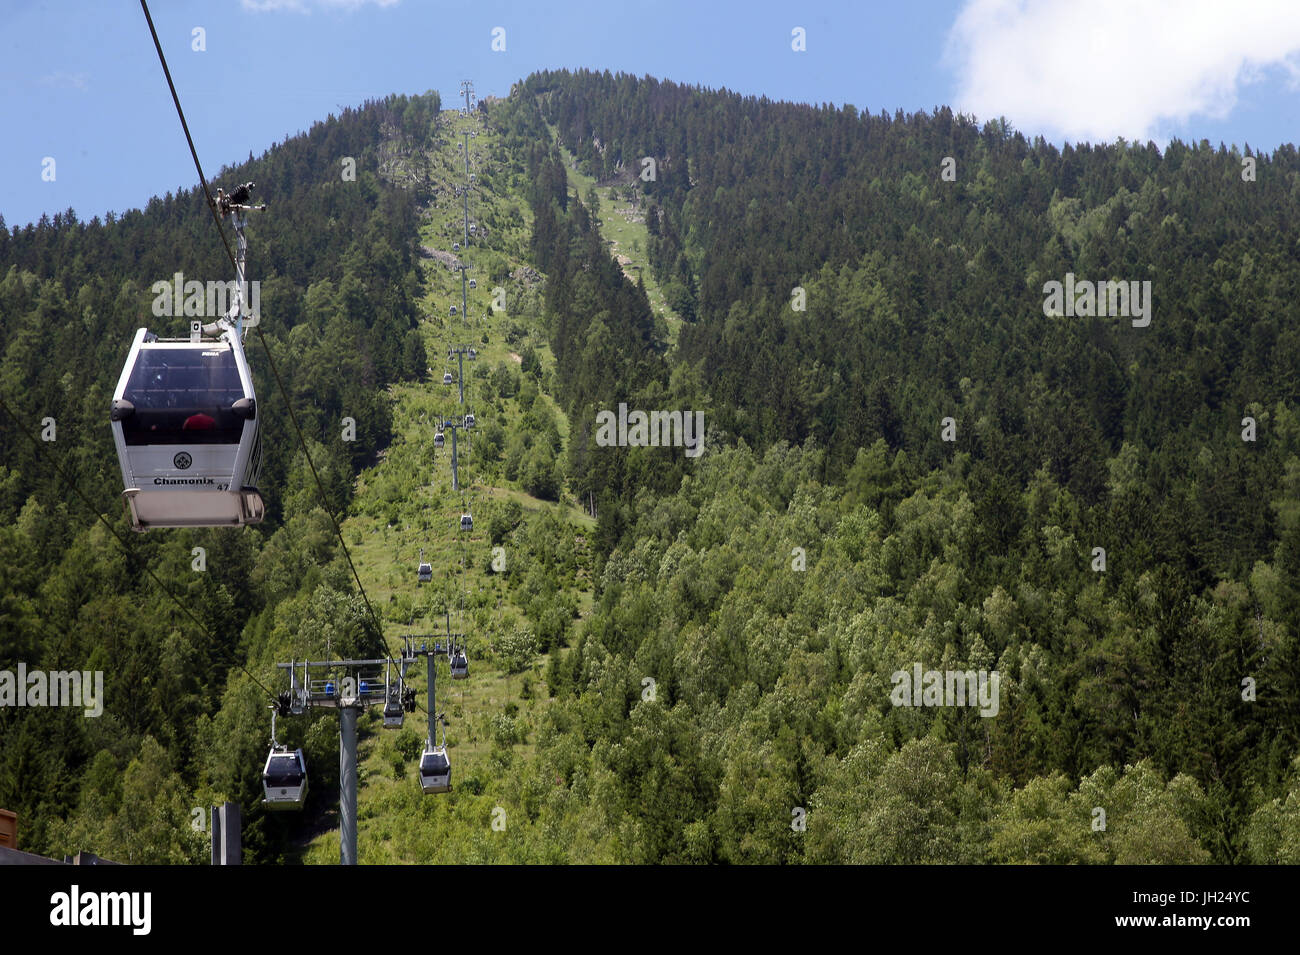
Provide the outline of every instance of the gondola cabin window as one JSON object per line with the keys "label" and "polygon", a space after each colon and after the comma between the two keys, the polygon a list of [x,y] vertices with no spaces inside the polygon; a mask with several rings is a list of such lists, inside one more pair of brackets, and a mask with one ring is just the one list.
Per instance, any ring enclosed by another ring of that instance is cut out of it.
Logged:
{"label": "gondola cabin window", "polygon": [[234,406],[245,397],[233,351],[226,347],[207,349],[141,349],[123,396],[134,406],[135,412],[122,421],[127,446],[153,444],[239,444],[245,419]]}

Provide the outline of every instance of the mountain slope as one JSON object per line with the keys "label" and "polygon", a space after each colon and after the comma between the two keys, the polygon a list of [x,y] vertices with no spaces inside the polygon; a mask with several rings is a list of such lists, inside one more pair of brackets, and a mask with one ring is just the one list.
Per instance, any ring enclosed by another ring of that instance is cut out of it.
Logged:
{"label": "mountain slope", "polygon": [[[251,532],[149,535],[123,555],[31,450],[7,458],[0,476],[3,661],[103,665],[112,677],[105,721],[0,711],[0,804],[22,811],[31,848],[170,862],[202,858],[186,809],[232,797],[245,804],[248,860],[336,861],[337,736],[332,713],[288,721],[280,736],[307,750],[314,791],[301,817],[251,812],[267,738],[264,683],[278,660],[394,650],[401,635],[455,628],[470,633],[471,680],[439,683],[456,790],[424,798],[412,776],[425,714],[395,734],[363,720],[360,856],[364,861],[1295,863],[1300,755],[1300,439],[1293,312],[1295,150],[1260,157],[1249,181],[1238,153],[1205,145],[1054,147],[948,113],[887,116],[780,103],[610,74],[547,72],[469,118],[440,108],[435,97],[392,98],[325,125],[226,175],[254,179],[287,200],[260,223],[269,336],[384,635],[375,634],[282,411],[276,413],[271,522]],[[86,438],[64,458],[116,518],[111,459],[93,442],[118,358],[73,336],[59,353],[45,327],[128,334],[148,287],[125,263],[146,247],[156,268],[220,266],[190,196],[93,228],[68,220],[6,237],[2,384]],[[603,446],[596,416],[618,407],[704,412],[706,449]],[[1151,321],[1047,313],[1044,283],[1078,279],[1153,282]],[[465,406],[477,415],[456,493],[431,422],[462,411],[442,378],[451,344],[474,345]],[[999,695],[984,705],[903,705],[898,686],[917,669],[999,673]],[[199,634],[138,571],[147,565],[185,594],[214,635]],[[470,130],[475,239],[463,250],[460,129]],[[467,316],[448,312],[460,299],[459,260],[476,279]],[[360,157],[358,183],[335,182],[340,154]],[[436,569],[433,586],[415,587],[420,547]],[[191,545],[208,547],[208,576],[188,571]],[[355,418],[358,441],[341,440],[343,416]],[[24,440],[2,416],[6,448]]]}

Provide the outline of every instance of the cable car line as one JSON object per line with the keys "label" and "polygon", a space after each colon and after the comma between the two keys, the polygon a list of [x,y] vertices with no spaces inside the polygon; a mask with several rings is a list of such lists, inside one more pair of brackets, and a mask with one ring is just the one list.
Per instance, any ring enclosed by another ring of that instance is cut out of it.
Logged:
{"label": "cable car line", "polygon": [[168,67],[158,37],[146,0],[141,0],[141,5],[157,52],[195,165],[210,209],[213,215],[224,246],[233,267],[235,264],[235,258],[221,223],[218,211],[203,171]]}
{"label": "cable car line", "polygon": [[[273,707],[271,745],[263,771],[264,807],[294,809],[304,806],[307,789],[307,767],[303,752],[278,743],[275,731],[276,715],[299,715],[315,705],[336,708],[340,718],[339,832],[341,865],[357,864],[357,714],[375,704],[379,674],[370,667],[382,666],[382,727],[400,728],[404,712],[423,711],[427,718],[427,738],[416,770],[423,794],[451,793],[451,762],[447,746],[445,712],[438,711],[436,703],[437,656],[447,656],[449,673],[453,680],[468,678],[466,634],[451,632],[448,594],[446,643],[439,642],[436,634],[426,634],[416,650],[416,635],[404,635],[400,663],[391,656],[381,627],[378,634],[386,652],[386,660],[302,661],[302,686],[297,681],[298,662],[278,663],[276,668],[289,670],[291,691],[280,696]],[[406,685],[406,672],[419,656],[425,656],[428,708],[420,704],[415,689]],[[464,533],[453,533],[460,550],[462,583],[455,586],[462,623],[468,594],[467,547]],[[456,431],[475,426],[473,415],[465,414],[457,423],[440,416],[438,437],[445,428],[452,429],[452,463],[453,491],[457,491]],[[358,679],[359,691],[338,695],[334,680],[338,672],[347,672],[346,681]],[[432,569],[421,548],[416,583],[432,583]],[[462,492],[460,531],[472,530],[472,517]],[[352,571],[373,618],[378,622],[354,565]],[[327,678],[311,680],[311,668],[327,668]],[[341,544],[348,553],[336,520],[330,515]],[[293,416],[300,443],[306,453],[305,442]],[[277,383],[288,404],[288,397],[276,372]],[[396,688],[391,677],[394,664],[398,670]],[[318,475],[317,482],[323,501],[325,497]],[[415,607],[407,626],[414,626]],[[373,671],[376,683],[366,687]]]}
{"label": "cable car line", "polygon": [[[293,427],[316,484],[324,509],[331,521],[343,552],[355,579],[379,638],[383,640],[383,629],[353,562],[313,460],[307,447],[297,417],[259,323],[255,328],[277,386],[285,403]],[[188,145],[209,206],[231,264],[238,272],[238,264],[222,226],[217,207],[209,188],[172,79],[146,0],[140,0],[143,11]]]}

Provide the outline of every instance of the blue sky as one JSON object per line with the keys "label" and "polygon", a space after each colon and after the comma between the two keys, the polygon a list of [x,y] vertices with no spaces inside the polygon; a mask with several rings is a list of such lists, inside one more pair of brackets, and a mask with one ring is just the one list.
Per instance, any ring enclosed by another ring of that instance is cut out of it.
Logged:
{"label": "blue sky", "polygon": [[[1300,3],[1283,0],[912,0],[905,2],[722,0],[452,2],[430,0],[153,0],[151,10],[207,173],[264,149],[346,105],[395,92],[440,91],[449,105],[462,79],[471,78],[479,95],[505,95],[513,82],[540,68],[582,67],[624,71],[794,101],[853,105],[871,112],[928,109],[944,103],[983,119],[1004,114],[1017,130],[1057,141],[1205,139],[1269,151],[1296,138],[1300,52]],[[144,205],[150,196],[198,182],[137,0],[3,0],[5,29],[0,42],[0,213],[11,228],[71,207],[82,219]],[[793,28],[806,30],[806,51],[791,50]],[[493,28],[505,28],[505,51],[492,51]],[[192,50],[194,28],[204,29],[205,51]],[[42,179],[46,157],[54,159],[54,182]]]}

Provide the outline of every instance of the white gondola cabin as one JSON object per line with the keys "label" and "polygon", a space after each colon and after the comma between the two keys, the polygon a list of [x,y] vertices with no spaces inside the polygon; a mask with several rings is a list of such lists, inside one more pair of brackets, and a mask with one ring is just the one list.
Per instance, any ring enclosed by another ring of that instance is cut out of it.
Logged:
{"label": "white gondola cabin", "polygon": [[308,784],[306,761],[301,749],[291,750],[284,746],[276,746],[271,749],[264,768],[263,777],[264,796],[263,805],[269,810],[290,810],[302,808],[305,801]]}
{"label": "white gondola cabin", "polygon": [[475,279],[470,279],[468,283],[469,289],[473,290],[477,289],[477,283]]}
{"label": "white gondola cabin", "polygon": [[401,728],[404,720],[404,710],[399,695],[394,690],[389,693],[383,709],[383,728]]}
{"label": "white gondola cabin", "polygon": [[444,447],[445,441],[443,433],[440,431],[435,433],[434,440],[434,447],[440,449]]}
{"label": "white gondola cabin", "polygon": [[450,671],[453,679],[466,679],[468,676],[468,663],[467,656],[463,649],[458,649],[450,656]]}
{"label": "white gondola cabin", "polygon": [[457,305],[450,305],[450,315],[455,316],[458,312]]}
{"label": "white gondola cabin", "polygon": [[471,413],[469,413],[464,416],[464,426],[466,429],[470,429],[474,427],[476,422],[475,416]]}
{"label": "white gondola cabin", "polygon": [[444,385],[451,385],[454,381],[453,377],[450,372],[445,372],[442,381]]}
{"label": "white gondola cabin", "polygon": [[468,531],[473,529],[473,520],[470,514],[466,513],[461,515],[460,522],[460,529],[463,531]]}
{"label": "white gondola cabin", "polygon": [[432,572],[431,565],[427,562],[421,562],[417,569],[417,583],[430,583],[432,579]]}
{"label": "white gondola cabin", "polygon": [[262,460],[256,402],[251,375],[236,333],[228,332],[218,341],[160,340],[143,327],[137,333],[113,396],[111,424],[133,528],[141,532],[156,527],[237,526],[263,521],[265,509],[257,484]]}
{"label": "white gondola cabin", "polygon": [[421,757],[419,768],[420,779],[423,792],[427,794],[448,792],[451,788],[451,768],[445,745],[434,746],[426,740],[426,745]]}

